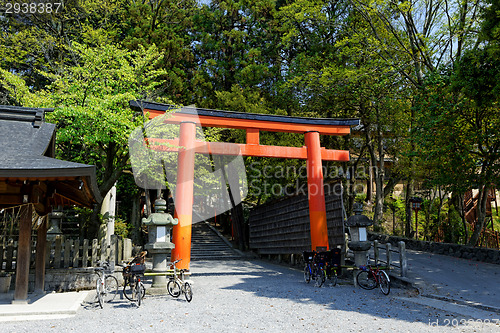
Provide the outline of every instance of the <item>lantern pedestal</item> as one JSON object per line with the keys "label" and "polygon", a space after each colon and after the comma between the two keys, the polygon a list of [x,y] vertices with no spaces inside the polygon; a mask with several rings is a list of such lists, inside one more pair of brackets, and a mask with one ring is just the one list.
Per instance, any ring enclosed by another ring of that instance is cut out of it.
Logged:
{"label": "lantern pedestal", "polygon": [[152,255],[153,263],[153,273],[162,274],[153,276],[153,282],[151,288],[147,289],[149,294],[166,294],[167,292],[166,288],[167,282],[166,274],[167,272],[167,265],[171,250],[175,248],[175,244],[170,242],[170,234],[173,226],[179,222],[169,214],[165,213],[166,207],[166,201],[162,199],[157,199],[155,202],[155,213],[153,213],[147,218],[143,218],[142,223],[148,227],[148,238],[149,242],[145,245],[145,249]]}

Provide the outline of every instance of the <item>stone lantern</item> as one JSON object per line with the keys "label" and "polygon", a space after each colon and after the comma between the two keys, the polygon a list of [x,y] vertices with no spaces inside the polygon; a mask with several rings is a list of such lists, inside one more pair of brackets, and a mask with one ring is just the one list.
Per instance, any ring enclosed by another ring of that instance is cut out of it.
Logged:
{"label": "stone lantern", "polygon": [[355,265],[357,266],[366,265],[367,261],[368,251],[371,247],[371,242],[367,240],[367,232],[366,227],[371,226],[373,223],[366,215],[361,215],[363,208],[361,203],[355,203],[353,211],[354,211],[355,215],[351,216],[347,219],[347,224],[350,233],[351,239],[348,243],[348,247],[354,252]]}
{"label": "stone lantern", "polygon": [[153,276],[153,282],[151,287],[147,292],[154,294],[162,294],[166,293],[166,288],[167,280],[166,276],[168,259],[171,251],[175,246],[170,240],[170,234],[173,226],[177,224],[178,220],[173,218],[171,214],[165,213],[167,206],[166,201],[162,199],[157,199],[154,204],[155,212],[151,214],[148,218],[142,218],[142,224],[148,227],[148,242],[145,246],[145,249],[152,254],[153,262],[153,273],[158,273],[159,275]]}
{"label": "stone lantern", "polygon": [[52,241],[56,239],[57,237],[61,237],[63,234],[60,228],[62,221],[65,216],[64,212],[57,210],[55,210],[50,213],[49,214],[49,227],[47,231],[47,240]]}

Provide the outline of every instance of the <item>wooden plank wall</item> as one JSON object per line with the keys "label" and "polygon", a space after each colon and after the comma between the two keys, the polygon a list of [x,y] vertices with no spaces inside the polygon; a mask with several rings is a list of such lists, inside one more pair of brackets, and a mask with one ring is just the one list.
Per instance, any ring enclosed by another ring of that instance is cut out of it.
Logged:
{"label": "wooden plank wall", "polygon": [[[249,241],[251,250],[255,250],[260,254],[298,254],[311,249],[309,213],[308,193],[286,198],[280,200],[256,207],[250,212],[249,223],[250,237]],[[326,206],[329,243],[330,248],[344,245],[345,240],[344,235],[344,227],[342,215],[342,208],[341,183],[325,184],[325,202]]]}

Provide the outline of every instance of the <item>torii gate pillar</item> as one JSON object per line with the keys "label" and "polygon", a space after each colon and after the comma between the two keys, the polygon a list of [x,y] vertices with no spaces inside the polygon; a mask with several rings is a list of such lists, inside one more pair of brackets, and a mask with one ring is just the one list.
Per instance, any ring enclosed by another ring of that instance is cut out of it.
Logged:
{"label": "torii gate pillar", "polygon": [[307,149],[307,165],[308,187],[309,212],[310,220],[311,248],[314,250],[320,250],[319,247],[328,250],[329,246],[328,241],[328,234],[324,193],[324,188],[322,166],[321,148],[320,141],[320,133],[316,131],[305,132],[305,141]]}
{"label": "torii gate pillar", "polygon": [[176,266],[181,269],[189,269],[191,254],[192,213],[193,205],[193,193],[194,173],[195,151],[196,122],[181,122],[180,126],[179,145],[183,148],[179,148],[178,157],[177,183],[176,188],[176,197],[182,199],[176,201],[174,217],[178,218],[178,224],[173,227],[173,237],[172,242],[176,245],[172,251],[170,260],[174,261],[178,259],[183,259]]}

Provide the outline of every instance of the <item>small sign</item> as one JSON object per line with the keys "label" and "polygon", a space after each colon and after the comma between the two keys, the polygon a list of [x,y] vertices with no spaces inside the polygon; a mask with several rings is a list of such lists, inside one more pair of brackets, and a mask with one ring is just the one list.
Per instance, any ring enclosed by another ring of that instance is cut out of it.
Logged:
{"label": "small sign", "polygon": [[367,241],[367,235],[366,228],[359,228],[359,241]]}
{"label": "small sign", "polygon": [[164,226],[158,226],[157,229],[156,238],[156,242],[166,242],[166,227]]}

